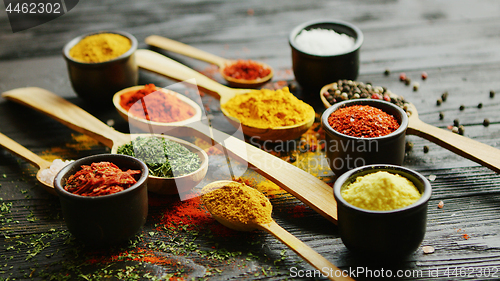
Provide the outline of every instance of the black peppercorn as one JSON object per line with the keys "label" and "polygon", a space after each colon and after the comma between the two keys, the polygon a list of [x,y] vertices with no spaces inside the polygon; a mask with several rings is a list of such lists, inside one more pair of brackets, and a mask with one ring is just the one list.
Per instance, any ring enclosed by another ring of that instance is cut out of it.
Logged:
{"label": "black peppercorn", "polygon": [[483,122],[483,126],[487,127],[488,125],[489,127],[490,122],[488,118],[485,118]]}
{"label": "black peppercorn", "polygon": [[460,105],[459,110],[462,111],[466,108],[465,107],[464,105]]}
{"label": "black peppercorn", "polygon": [[456,119],[454,119],[453,122],[454,126],[459,126],[460,124],[460,122],[458,118]]}
{"label": "black peppercorn", "polygon": [[296,157],[294,156],[290,156],[289,159],[290,162],[292,163],[296,162]]}
{"label": "black peppercorn", "polygon": [[436,102],[436,105],[439,106],[441,105],[442,101],[441,97],[440,99],[439,97]]}
{"label": "black peppercorn", "polygon": [[480,109],[484,106],[483,105],[482,103],[479,103],[477,107]]}
{"label": "black peppercorn", "polygon": [[458,128],[458,132],[460,135],[464,135],[464,126],[462,125],[461,124]]}
{"label": "black peppercorn", "polygon": [[411,79],[408,77],[407,76],[404,82],[405,82],[405,86],[406,84],[407,86],[411,84]]}
{"label": "black peppercorn", "polygon": [[448,92],[444,92],[441,96],[442,101],[446,101],[448,96]]}
{"label": "black peppercorn", "polygon": [[413,144],[412,142],[408,141],[406,141],[405,146],[405,151],[407,152],[412,150],[414,145]]}
{"label": "black peppercorn", "polygon": [[424,146],[423,149],[424,153],[428,153],[429,151],[429,147],[428,146]]}
{"label": "black peppercorn", "polygon": [[490,91],[490,98],[493,98],[495,95],[495,91],[491,90]]}
{"label": "black peppercorn", "polygon": [[385,69],[384,74],[385,76],[389,76],[390,74],[390,70],[389,69]]}
{"label": "black peppercorn", "polygon": [[439,119],[442,120],[444,119],[444,113],[443,112],[439,112]]}

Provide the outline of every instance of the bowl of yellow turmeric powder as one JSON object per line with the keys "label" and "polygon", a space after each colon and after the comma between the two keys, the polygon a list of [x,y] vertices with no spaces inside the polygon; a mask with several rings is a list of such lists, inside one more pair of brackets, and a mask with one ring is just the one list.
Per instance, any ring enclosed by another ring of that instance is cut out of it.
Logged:
{"label": "bowl of yellow turmeric powder", "polygon": [[138,44],[136,38],[129,33],[121,31],[102,31],[83,35],[75,38],[66,44],[63,49],[63,55],[67,63],[70,81],[74,90],[79,97],[95,106],[112,106],[112,96],[118,91],[125,88],[137,85],[138,81],[138,66],[136,63],[134,54]]}
{"label": "bowl of yellow turmeric powder", "polygon": [[334,185],[334,196],[337,202],[338,222],[338,229],[344,245],[350,250],[362,256],[395,259],[403,258],[415,252],[419,247],[425,236],[427,220],[427,206],[432,192],[430,182],[419,173],[405,167],[394,165],[382,165],[378,164],[359,167],[345,173],[338,178]]}

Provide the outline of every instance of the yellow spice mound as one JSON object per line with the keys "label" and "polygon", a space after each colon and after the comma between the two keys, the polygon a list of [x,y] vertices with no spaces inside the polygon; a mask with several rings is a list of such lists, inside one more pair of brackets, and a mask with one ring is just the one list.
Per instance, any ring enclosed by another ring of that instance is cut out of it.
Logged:
{"label": "yellow spice mound", "polygon": [[83,39],[73,47],[70,49],[69,55],[75,60],[88,63],[96,63],[110,60],[120,56],[126,52],[131,48],[131,41],[127,38],[121,35],[108,33],[97,34],[88,36]]}
{"label": "yellow spice mound", "polygon": [[406,178],[399,175],[393,174],[384,171],[381,171],[358,177],[355,182],[348,185],[341,193],[342,197],[349,203],[357,207],[370,210],[377,210],[381,211],[398,209],[412,204],[420,198],[421,194],[412,182]]}
{"label": "yellow spice mound", "polygon": [[203,192],[209,192],[202,196],[203,205],[214,215],[227,219],[226,220],[247,224],[253,223],[260,224],[265,224],[271,222],[272,205],[262,193],[244,184],[235,182],[231,182],[219,188],[211,190],[203,190]]}
{"label": "yellow spice mound", "polygon": [[247,126],[266,129],[299,124],[304,122],[314,116],[314,109],[306,103],[300,100],[290,93],[288,87],[274,91],[267,89],[255,90],[245,94],[237,95],[221,106],[230,115],[238,119],[243,124]]}

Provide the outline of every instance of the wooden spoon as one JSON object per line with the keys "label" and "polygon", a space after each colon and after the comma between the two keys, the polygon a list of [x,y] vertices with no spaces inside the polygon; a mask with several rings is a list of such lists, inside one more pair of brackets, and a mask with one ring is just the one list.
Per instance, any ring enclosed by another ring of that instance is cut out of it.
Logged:
{"label": "wooden spoon", "polygon": [[[220,103],[224,104],[236,95],[250,92],[252,89],[235,89],[227,87],[167,57],[152,51],[142,49],[136,51],[135,55],[137,64],[142,68],[167,76],[175,80],[189,82],[197,85],[206,90],[220,99]],[[221,110],[228,119],[236,128],[240,127],[245,135],[256,137],[261,141],[281,141],[290,140],[298,138],[310,128],[314,122],[315,114],[313,109],[309,112],[305,113],[307,116],[306,121],[292,126],[287,126],[271,128],[257,128],[244,125],[222,108]]]}
{"label": "wooden spoon", "polygon": [[37,180],[41,183],[43,188],[50,193],[54,195],[57,195],[54,189],[53,184],[49,184],[42,180],[41,179],[41,171],[50,167],[52,163],[46,160],[35,154],[23,146],[1,133],[0,134],[0,146],[5,148],[12,153],[31,163],[33,165],[39,169],[36,175]]}
{"label": "wooden spoon", "polygon": [[[111,153],[117,153],[118,147],[128,143],[137,137],[142,136],[151,136],[151,134],[127,134],[119,132],[110,127],[82,109],[62,98],[44,89],[32,87],[34,88],[21,88],[5,92],[1,96],[7,99],[15,101],[33,108],[54,118],[65,125],[81,133],[88,135],[111,148]],[[169,178],[157,177],[149,175],[148,182],[148,191],[163,194],[174,194],[186,192],[198,184],[206,175],[208,168],[208,156],[204,150],[190,143],[180,139],[163,135],[157,135],[181,144],[191,151],[198,154],[202,162],[199,169],[189,174],[177,177]]]}
{"label": "wooden spoon", "polygon": [[270,73],[264,77],[252,80],[238,79],[229,76],[224,73],[225,68],[236,62],[237,61],[225,59],[177,41],[156,35],[151,35],[145,39],[145,42],[150,45],[169,51],[177,53],[213,64],[217,65],[219,68],[219,72],[231,87],[242,88],[257,88],[265,84],[273,77],[274,73],[273,68],[266,64],[261,62],[256,62],[265,68],[269,69]]}
{"label": "wooden spoon", "polygon": [[[256,229],[266,230],[286,245],[314,267],[320,271],[331,280],[355,280],[347,276],[335,277],[335,272],[342,272],[342,271],[318,253],[284,229],[280,226],[271,218],[268,219],[272,222],[265,224],[251,223],[247,224],[227,219],[216,214],[206,206],[208,210],[215,219],[226,227],[239,231],[250,231]],[[241,185],[245,184],[229,181],[217,181],[209,184],[202,189],[205,190],[211,190],[223,187],[229,183],[236,183]],[[271,204],[266,197],[267,203]]]}
{"label": "wooden spoon", "polygon": [[[332,188],[324,182],[309,173],[241,140],[197,122],[195,132],[203,134],[222,146],[235,157],[246,162],[258,172],[303,202],[321,215],[336,224],[337,220],[337,206],[333,194]],[[116,131],[77,106],[46,90],[39,88],[20,88],[3,93],[2,97],[31,107],[55,119],[76,131],[86,134],[111,148],[118,143],[130,142],[131,136]],[[187,130],[193,132],[193,128],[186,128]]]}
{"label": "wooden spoon", "polygon": [[[415,135],[428,140],[455,153],[487,167],[500,174],[500,150],[482,143],[460,135],[425,123],[419,119],[417,109],[412,103],[408,103],[409,123],[406,133],[410,135]],[[326,108],[331,106],[322,93],[333,87],[333,83],[323,87],[320,92],[320,96],[323,103]]]}

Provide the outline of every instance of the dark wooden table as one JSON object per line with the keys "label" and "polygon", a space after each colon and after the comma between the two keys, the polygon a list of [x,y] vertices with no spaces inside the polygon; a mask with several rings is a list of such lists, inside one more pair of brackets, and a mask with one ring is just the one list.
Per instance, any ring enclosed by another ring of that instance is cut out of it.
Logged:
{"label": "dark wooden table", "polygon": [[[500,147],[500,97],[490,97],[490,91],[500,92],[500,3],[494,0],[394,1],[277,1],[82,1],[65,16],[28,30],[12,33],[4,7],[0,13],[0,92],[28,86],[45,88],[73,102],[119,130],[127,132],[128,126],[113,109],[103,110],[80,100],[72,90],[61,51],[67,41],[84,33],[106,29],[125,30],[136,36],[141,48],[146,48],[143,38],[153,34],[162,35],[228,58],[245,58],[263,60],[278,70],[273,82],[282,81],[294,85],[288,36],[293,27],[305,21],[320,18],[341,19],[357,25],[364,33],[359,80],[386,87],[415,104],[423,121],[445,129],[457,118],[465,128],[465,136],[495,147]],[[187,212],[188,204],[175,198],[151,194],[148,221],[140,234],[127,245],[106,249],[91,249],[72,239],[62,218],[58,199],[44,191],[35,179],[36,170],[28,163],[0,148],[0,280],[48,279],[53,280],[141,280],[166,278],[226,280],[233,279],[315,279],[296,277],[297,273],[312,272],[313,268],[269,234],[260,232],[238,233],[225,229],[207,216],[199,226],[187,222],[173,226],[174,210]],[[288,195],[273,196],[274,217],[277,222],[340,268],[354,273],[355,279],[383,279],[391,274],[395,280],[480,280],[500,278],[500,178],[496,173],[418,137],[407,136],[414,146],[406,155],[404,165],[432,179],[433,193],[429,204],[427,233],[422,245],[435,247],[435,253],[425,255],[421,247],[406,259],[395,262],[356,256],[347,250],[340,239],[336,226]],[[109,150],[44,115],[22,106],[0,99],[0,131],[46,159],[65,158],[75,159]],[[232,129],[222,116],[216,100],[206,95],[204,102],[216,128],[227,131]],[[141,70],[139,82],[168,86],[174,82],[161,76]],[[214,72],[208,64],[173,54],[167,55],[199,71]],[[328,181],[328,167],[312,168],[297,160],[296,164]],[[418,92],[398,80],[401,71],[420,84]],[[217,177],[217,161],[213,161],[207,177],[197,188]],[[244,177],[260,181],[264,179],[249,170]],[[439,106],[435,102],[446,91],[449,98]],[[300,87],[295,91],[307,98],[319,94],[301,91]],[[322,159],[323,153],[318,151],[307,155]],[[425,81],[420,78],[423,71],[429,74]],[[489,118],[490,126],[482,126],[485,118]],[[440,201],[444,202],[444,208],[437,208]],[[318,114],[323,109],[315,103]],[[387,68],[391,75],[383,75]],[[440,121],[439,112],[445,115]]]}

